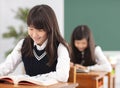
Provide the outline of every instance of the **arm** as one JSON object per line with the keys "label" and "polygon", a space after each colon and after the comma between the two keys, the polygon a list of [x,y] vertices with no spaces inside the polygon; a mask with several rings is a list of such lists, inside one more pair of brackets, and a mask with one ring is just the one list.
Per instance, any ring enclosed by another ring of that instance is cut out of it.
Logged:
{"label": "arm", "polygon": [[70,64],[70,59],[68,51],[65,46],[64,46],[61,44],[59,44],[57,52],[58,56],[57,60],[56,71],[53,71],[49,73],[45,74],[43,74],[39,76],[38,75],[34,77],[40,78],[41,76],[44,77],[48,78],[49,80],[49,78],[54,79],[58,80],[56,81],[67,82],[69,76]]}
{"label": "arm", "polygon": [[92,66],[88,66],[88,69],[96,71],[105,71],[109,72],[113,69],[112,68],[109,62],[106,57],[103,53],[100,47],[98,45],[95,49],[96,60],[97,64]]}
{"label": "arm", "polygon": [[10,54],[9,54],[4,62],[0,64],[0,76],[5,75],[6,75],[12,72],[21,61],[21,49],[23,41],[22,39],[16,46]]}

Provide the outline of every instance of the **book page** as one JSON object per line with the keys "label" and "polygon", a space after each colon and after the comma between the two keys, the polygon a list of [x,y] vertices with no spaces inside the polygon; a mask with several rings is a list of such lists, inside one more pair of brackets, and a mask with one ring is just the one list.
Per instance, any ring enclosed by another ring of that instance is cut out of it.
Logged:
{"label": "book page", "polygon": [[1,76],[0,79],[1,82],[6,83],[10,83],[14,84],[15,82],[15,77],[13,76]]}
{"label": "book page", "polygon": [[58,83],[58,81],[52,78],[47,77],[43,76],[36,77],[38,76],[34,77],[36,76],[32,77],[28,76],[25,76],[21,77],[20,79],[20,76],[18,80],[19,84],[27,84],[34,85],[32,84],[41,85],[51,85],[57,83]]}
{"label": "book page", "polygon": [[77,70],[76,68],[76,72],[81,73],[79,72],[83,73],[82,72],[86,73],[91,72],[87,69],[82,69],[78,68]]}
{"label": "book page", "polygon": [[58,81],[52,78],[50,78],[46,76],[38,76],[40,77],[35,76],[31,77],[27,75],[17,75],[15,76],[11,75],[13,76],[9,75],[11,76],[4,76],[0,77],[0,80],[7,81],[5,82],[11,83],[16,85],[20,84],[33,85],[51,85],[57,83],[58,83]]}

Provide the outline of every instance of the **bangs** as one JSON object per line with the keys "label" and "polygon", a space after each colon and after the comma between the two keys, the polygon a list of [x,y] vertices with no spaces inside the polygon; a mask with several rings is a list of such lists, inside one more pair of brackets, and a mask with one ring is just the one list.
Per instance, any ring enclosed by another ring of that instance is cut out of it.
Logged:
{"label": "bangs", "polygon": [[82,40],[84,38],[79,32],[76,32],[75,36],[74,34],[74,40]]}
{"label": "bangs", "polygon": [[27,25],[30,26],[32,25],[34,28],[39,29],[43,29],[44,31],[48,31],[48,24],[47,26],[48,23],[46,17],[44,16],[45,15],[40,12],[38,14],[37,10],[35,13],[35,11],[31,14],[29,14],[27,21]]}
{"label": "bangs", "polygon": [[89,35],[86,31],[82,30],[79,28],[78,28],[74,31],[73,36],[74,40],[80,40],[84,39],[84,38],[88,40],[89,39]]}

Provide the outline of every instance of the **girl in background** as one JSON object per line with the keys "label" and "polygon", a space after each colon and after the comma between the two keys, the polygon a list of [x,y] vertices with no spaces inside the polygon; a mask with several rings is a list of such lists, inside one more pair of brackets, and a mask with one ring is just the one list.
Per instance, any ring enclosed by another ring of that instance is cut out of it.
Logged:
{"label": "girl in background", "polygon": [[94,42],[94,40],[91,32],[87,25],[79,25],[81,26],[77,26],[74,30],[71,37],[71,43],[72,53],[72,57],[71,62],[78,68],[89,70],[94,71],[105,71],[110,72],[111,70],[111,66],[106,57],[103,53],[103,51],[102,51],[100,46],[96,46]]}

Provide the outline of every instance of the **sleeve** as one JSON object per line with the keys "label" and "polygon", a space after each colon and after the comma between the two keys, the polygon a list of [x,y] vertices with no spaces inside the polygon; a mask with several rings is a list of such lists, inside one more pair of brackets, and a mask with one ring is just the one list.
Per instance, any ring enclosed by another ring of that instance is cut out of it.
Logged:
{"label": "sleeve", "polygon": [[67,82],[69,76],[70,64],[70,59],[69,54],[67,49],[64,45],[60,44],[59,44],[57,52],[58,56],[57,61],[58,59],[56,67],[56,71],[53,71],[49,73],[40,75],[41,76],[36,75],[38,76],[36,77],[42,77],[40,76],[48,78],[49,80],[49,78],[54,79],[58,81],[65,82]]}
{"label": "sleeve", "polygon": [[95,53],[96,59],[97,64],[96,64],[92,66],[88,66],[89,71],[90,70],[97,71],[102,71],[111,72],[112,68],[111,65],[107,59],[107,58],[102,51],[101,47],[99,46],[98,45],[95,49]]}
{"label": "sleeve", "polygon": [[7,75],[13,71],[21,61],[21,49],[23,42],[24,39],[20,40],[22,41],[19,41],[15,48],[13,50],[7,57],[4,62],[0,64],[0,76]]}

